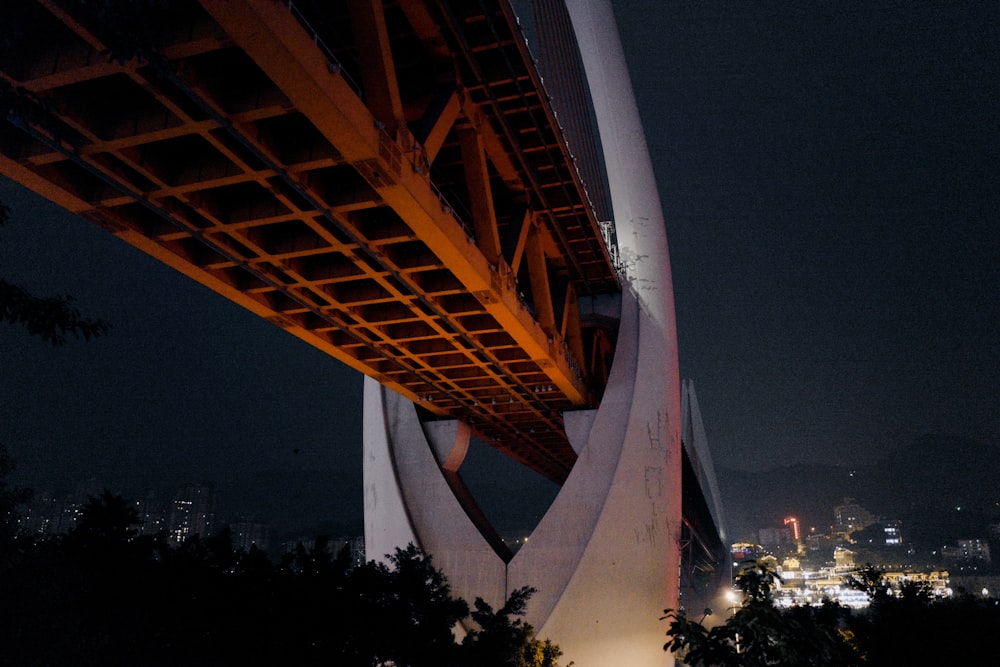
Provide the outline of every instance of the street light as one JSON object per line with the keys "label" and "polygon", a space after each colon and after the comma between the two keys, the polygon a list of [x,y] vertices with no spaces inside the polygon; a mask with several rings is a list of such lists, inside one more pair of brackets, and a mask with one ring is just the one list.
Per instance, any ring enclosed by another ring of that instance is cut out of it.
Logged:
{"label": "street light", "polygon": [[726,600],[730,603],[729,607],[732,611],[732,615],[735,615],[738,606],[738,602],[740,602],[740,598],[736,592],[736,591],[729,589],[725,594]]}
{"label": "street light", "polygon": [[[740,596],[733,590],[731,589],[726,592],[725,596],[728,602],[730,603],[732,612],[731,616],[735,616],[738,604],[736,603],[741,602]],[[741,653],[740,638],[738,631],[735,635],[735,646],[737,655]]]}

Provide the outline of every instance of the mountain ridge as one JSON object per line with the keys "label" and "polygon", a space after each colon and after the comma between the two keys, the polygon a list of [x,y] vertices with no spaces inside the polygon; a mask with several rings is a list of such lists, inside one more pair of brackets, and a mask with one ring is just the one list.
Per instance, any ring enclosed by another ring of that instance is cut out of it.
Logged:
{"label": "mountain ridge", "polygon": [[787,465],[759,472],[749,472],[717,465],[716,470],[731,541],[756,541],[759,528],[781,527],[785,517],[796,516],[804,531],[829,532],[833,521],[833,507],[851,497],[875,515],[903,521],[904,538],[923,548],[931,548],[959,538],[985,537],[988,525],[1000,519],[1000,441],[945,434],[928,434],[891,453],[875,464],[854,466],[814,464]]}

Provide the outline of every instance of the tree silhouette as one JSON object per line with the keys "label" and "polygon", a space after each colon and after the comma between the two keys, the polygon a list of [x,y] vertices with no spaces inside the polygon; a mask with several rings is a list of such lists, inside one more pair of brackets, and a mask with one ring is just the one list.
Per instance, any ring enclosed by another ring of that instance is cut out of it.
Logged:
{"label": "tree silhouette", "polygon": [[736,587],[744,594],[744,604],[770,603],[772,599],[772,592],[776,585],[783,582],[776,569],[767,560],[757,561],[749,559],[736,577]]}
{"label": "tree silhouette", "polygon": [[864,592],[868,596],[870,604],[877,605],[886,601],[889,597],[890,586],[885,579],[883,571],[870,563],[868,563],[856,572],[849,575],[845,578],[845,583],[851,588]]}
{"label": "tree silhouette", "polygon": [[[73,298],[68,296],[37,297],[23,287],[0,278],[0,322],[24,326],[30,335],[37,336],[54,346],[63,345],[70,336],[87,340],[107,333],[111,326],[103,320],[85,318],[75,306]],[[9,221],[10,209],[0,202],[0,227]]]}
{"label": "tree silhouette", "polygon": [[690,620],[683,611],[666,610],[663,619],[669,622],[667,634],[669,638],[663,650],[675,652],[685,664],[700,667],[761,667],[775,665],[793,665],[835,667],[849,667],[860,664],[860,658],[848,629],[849,610],[834,602],[826,601],[820,606],[805,605],[788,609],[779,609],[773,604],[772,591],[776,582],[781,582],[778,574],[767,562],[751,562],[736,576],[736,587],[744,593],[743,605],[725,623],[708,630],[698,622]]}
{"label": "tree silhouette", "polygon": [[[458,624],[469,620],[469,604],[453,596],[445,576],[413,544],[388,556],[386,561],[353,566],[346,549],[335,555],[324,537],[274,563],[257,550],[235,551],[227,531],[212,537],[193,536],[178,546],[171,546],[164,535],[139,535],[136,513],[126,500],[106,491],[86,503],[75,528],[63,536],[24,540],[24,553],[0,574],[0,664],[36,667],[129,665],[214,667],[233,664],[368,667],[391,664],[397,667],[558,667],[559,647],[539,640],[521,617],[533,589],[517,590],[498,612],[478,599],[471,620],[479,626],[460,644],[454,636]],[[9,467],[6,458],[0,457],[0,469]]]}
{"label": "tree silhouette", "polygon": [[774,606],[767,585],[768,575],[755,565],[737,577],[737,586],[751,595],[725,624],[709,629],[687,618],[683,611],[667,610],[663,619],[668,621],[668,641],[663,648],[676,654],[681,664],[703,667],[717,666],[730,667],[789,665],[892,667],[899,665],[957,664],[979,666],[1000,665],[1000,645],[994,640],[1000,630],[1000,601],[979,596],[935,599],[924,584],[906,584],[894,595],[879,568],[869,565],[847,578],[846,583],[868,593],[870,605],[865,609],[853,611],[832,601],[780,609]]}
{"label": "tree silhouette", "polygon": [[527,603],[536,590],[530,587],[523,587],[512,592],[503,607],[495,612],[488,603],[477,597],[470,617],[480,628],[470,632],[462,643],[466,651],[466,664],[473,667],[558,667],[557,659],[562,655],[561,649],[547,640],[543,641],[537,639],[533,627],[519,618],[524,615]]}

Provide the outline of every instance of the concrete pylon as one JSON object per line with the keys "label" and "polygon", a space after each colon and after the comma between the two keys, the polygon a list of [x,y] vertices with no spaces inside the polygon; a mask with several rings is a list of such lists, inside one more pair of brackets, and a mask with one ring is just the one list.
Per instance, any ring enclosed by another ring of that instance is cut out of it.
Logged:
{"label": "concrete pylon", "polygon": [[578,666],[667,665],[668,657],[663,651],[665,625],[659,620],[664,608],[676,603],[681,494],[679,429],[663,399],[677,391],[664,364],[663,336],[632,292],[625,292],[616,358],[600,409],[566,414],[567,432],[580,457],[557,496],[528,541],[509,562],[494,547],[473,506],[466,505],[450,476],[468,441],[468,430],[455,421],[421,423],[413,404],[367,378],[365,382],[365,502],[366,550],[374,558],[412,541],[434,557],[435,563],[447,576],[455,594],[469,600],[478,596],[499,607],[510,592],[526,584],[539,590],[528,605],[527,619],[542,637],[555,641]]}
{"label": "concrete pylon", "polygon": [[680,393],[672,284],[664,225],[657,189],[611,7],[607,0],[570,0],[567,4],[580,47],[605,155],[620,252],[624,265],[619,334],[608,385],[599,409],[564,414],[567,433],[578,458],[564,485],[528,541],[510,560],[461,484],[457,473],[469,433],[457,421],[421,424],[413,404],[370,380],[365,379],[364,453],[366,550],[374,558],[412,541],[433,556],[458,595],[468,600],[478,596],[499,607],[509,592],[527,584],[539,590],[528,604],[527,619],[541,637],[553,640],[578,667],[657,667],[674,662],[664,650],[666,624],[658,620],[666,607],[678,607],[681,485]]}
{"label": "concrete pylon", "polygon": [[514,589],[527,585],[539,589],[529,604],[527,619],[541,636],[556,642],[577,665],[665,665],[669,658],[663,651],[665,626],[659,619],[665,607],[676,606],[681,502],[679,425],[663,400],[678,391],[664,365],[665,338],[631,291],[624,293],[618,344],[605,398],[599,409],[566,414],[567,433],[580,456],[548,511],[527,542],[508,563],[484,534],[474,506],[467,505],[448,477],[468,442],[468,430],[456,421],[421,423],[413,404],[369,379],[365,379],[365,541],[369,556],[380,556],[412,541],[431,555],[452,584],[454,593],[470,601],[479,595],[497,608]]}

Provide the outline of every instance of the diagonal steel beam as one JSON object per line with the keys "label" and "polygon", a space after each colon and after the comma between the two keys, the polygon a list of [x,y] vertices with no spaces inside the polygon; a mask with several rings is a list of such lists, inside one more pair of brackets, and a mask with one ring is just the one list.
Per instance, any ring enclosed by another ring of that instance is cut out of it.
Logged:
{"label": "diagonal steel beam", "polygon": [[491,264],[472,242],[471,236],[434,190],[426,175],[415,169],[408,159],[409,140],[398,141],[388,136],[346,80],[331,70],[329,62],[283,5],[267,0],[201,0],[201,5],[274,82],[348,162],[357,169],[379,195],[459,279],[468,290],[574,405],[585,406],[589,398],[581,377],[571,361],[565,347],[552,340],[518,299],[512,276],[503,264]]}

